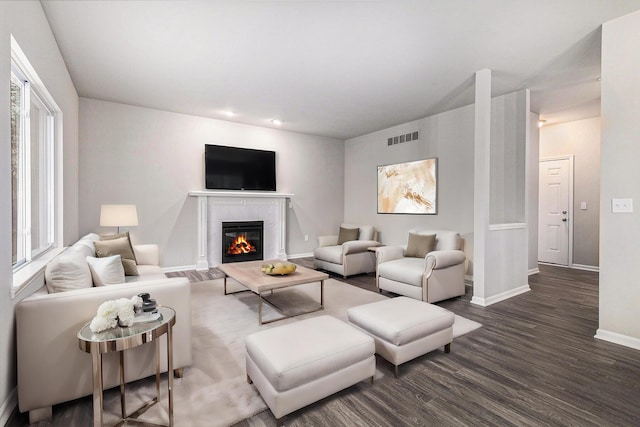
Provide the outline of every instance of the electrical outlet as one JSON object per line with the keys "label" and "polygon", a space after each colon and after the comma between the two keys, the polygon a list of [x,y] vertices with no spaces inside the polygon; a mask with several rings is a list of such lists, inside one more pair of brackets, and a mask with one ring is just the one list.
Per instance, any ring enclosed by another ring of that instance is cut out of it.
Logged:
{"label": "electrical outlet", "polygon": [[309,236],[308,235],[304,235],[304,240],[307,241],[309,240]]}
{"label": "electrical outlet", "polygon": [[625,199],[612,199],[612,213],[633,213],[633,200],[629,198]]}

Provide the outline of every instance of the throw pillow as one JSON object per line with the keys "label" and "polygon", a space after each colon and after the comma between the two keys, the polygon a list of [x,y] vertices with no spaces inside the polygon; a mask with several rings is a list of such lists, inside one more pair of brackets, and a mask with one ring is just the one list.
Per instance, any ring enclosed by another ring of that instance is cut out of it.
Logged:
{"label": "throw pillow", "polygon": [[131,249],[131,253],[133,254],[133,258],[137,265],[137,260],[135,256],[135,251],[134,251],[129,232],[127,231],[128,232],[123,232],[118,234],[108,235],[99,236],[98,240],[102,241],[111,240],[117,239],[125,237],[128,241],[129,245]]}
{"label": "throw pillow", "polygon": [[100,258],[116,255],[120,255],[122,264],[124,269],[125,275],[130,276],[137,276],[138,272],[134,252],[127,234],[126,236],[114,238],[101,238],[101,240],[94,242],[97,257]]}
{"label": "throw pillow", "polygon": [[93,284],[90,270],[84,255],[81,251],[68,250],[56,257],[47,264],[45,271],[45,280],[47,289],[49,293],[53,293],[84,288],[90,288]]}
{"label": "throw pillow", "polygon": [[427,254],[433,250],[435,244],[436,234],[424,235],[409,233],[408,243],[405,252],[405,257],[413,257],[424,258]]}
{"label": "throw pillow", "polygon": [[125,274],[120,255],[115,255],[102,258],[97,258],[89,256],[86,257],[86,262],[88,263],[92,278],[95,286],[102,286],[114,284],[120,284],[125,282]]}
{"label": "throw pillow", "polygon": [[338,238],[338,245],[340,245],[347,241],[349,241],[358,240],[359,230],[358,228],[348,228],[340,227]]}

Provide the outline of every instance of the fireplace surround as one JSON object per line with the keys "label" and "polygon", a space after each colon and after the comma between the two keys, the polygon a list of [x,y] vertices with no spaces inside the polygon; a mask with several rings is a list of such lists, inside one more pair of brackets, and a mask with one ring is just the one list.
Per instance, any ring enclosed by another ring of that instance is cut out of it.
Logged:
{"label": "fireplace surround", "polygon": [[220,245],[221,222],[246,221],[260,220],[264,222],[263,244],[264,248],[263,259],[287,259],[286,242],[287,220],[287,200],[290,208],[293,194],[274,192],[224,191],[201,190],[188,193],[190,197],[197,199],[198,249],[196,264],[196,270],[203,271],[222,263],[221,244]]}

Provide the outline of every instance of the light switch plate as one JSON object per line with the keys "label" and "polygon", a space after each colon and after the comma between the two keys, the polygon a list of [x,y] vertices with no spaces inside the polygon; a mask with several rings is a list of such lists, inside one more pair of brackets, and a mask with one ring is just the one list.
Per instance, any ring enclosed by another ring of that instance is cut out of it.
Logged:
{"label": "light switch plate", "polygon": [[581,202],[580,205],[580,209],[583,210],[587,210],[587,202]]}
{"label": "light switch plate", "polygon": [[612,213],[633,213],[633,199],[612,199]]}

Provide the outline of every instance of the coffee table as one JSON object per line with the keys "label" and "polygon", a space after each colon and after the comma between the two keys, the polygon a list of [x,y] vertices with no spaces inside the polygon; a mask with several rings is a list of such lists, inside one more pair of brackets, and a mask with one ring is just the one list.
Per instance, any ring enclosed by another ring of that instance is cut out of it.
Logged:
{"label": "coffee table", "polygon": [[[264,264],[274,264],[287,261],[276,259],[271,260],[229,263],[221,264],[216,267],[225,274],[224,281],[224,294],[226,295],[237,292],[227,292],[227,278],[231,278],[254,293],[258,295],[258,320],[260,325],[273,322],[287,318],[322,310],[324,309],[324,280],[330,278],[328,274],[300,266],[297,266],[296,271],[287,275],[269,275],[262,272],[260,268]],[[274,306],[284,317],[265,321],[262,318],[262,310],[263,300],[269,303],[269,301],[264,299],[263,294],[270,291],[315,282],[320,282],[320,304],[319,308],[312,310],[287,316],[279,308]]]}

